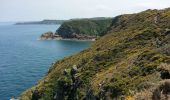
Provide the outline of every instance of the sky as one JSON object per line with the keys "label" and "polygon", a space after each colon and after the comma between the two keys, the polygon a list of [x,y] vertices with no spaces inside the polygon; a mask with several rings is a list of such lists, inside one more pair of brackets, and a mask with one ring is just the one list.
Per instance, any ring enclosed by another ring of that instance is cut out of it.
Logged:
{"label": "sky", "polygon": [[170,7],[170,0],[0,0],[0,22],[15,21],[37,21],[45,19],[62,19],[81,18],[101,17],[113,17],[121,14],[134,13],[142,11],[148,9],[161,9]]}

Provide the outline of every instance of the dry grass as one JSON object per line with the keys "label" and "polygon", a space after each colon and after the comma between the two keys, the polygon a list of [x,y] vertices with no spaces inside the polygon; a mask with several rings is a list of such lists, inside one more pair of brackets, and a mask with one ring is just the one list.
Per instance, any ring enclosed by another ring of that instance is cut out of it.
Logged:
{"label": "dry grass", "polygon": [[170,80],[168,79],[169,80],[164,80],[160,82],[158,82],[160,83],[147,90],[145,90],[141,92],[135,94],[134,97],[135,100],[170,100]]}
{"label": "dry grass", "polygon": [[170,64],[164,63],[162,63],[157,67],[161,70],[165,70],[170,71]]}

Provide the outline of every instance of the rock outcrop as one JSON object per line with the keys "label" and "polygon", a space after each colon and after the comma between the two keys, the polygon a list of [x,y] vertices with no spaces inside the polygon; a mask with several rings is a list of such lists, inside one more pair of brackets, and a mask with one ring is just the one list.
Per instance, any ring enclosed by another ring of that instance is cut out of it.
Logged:
{"label": "rock outcrop", "polygon": [[48,31],[50,32],[46,32],[42,34],[40,38],[42,40],[46,40],[51,39],[62,38],[60,36],[53,33],[54,32]]}
{"label": "rock outcrop", "polygon": [[54,35],[53,32],[46,32],[42,34],[40,38],[43,39],[53,39]]}

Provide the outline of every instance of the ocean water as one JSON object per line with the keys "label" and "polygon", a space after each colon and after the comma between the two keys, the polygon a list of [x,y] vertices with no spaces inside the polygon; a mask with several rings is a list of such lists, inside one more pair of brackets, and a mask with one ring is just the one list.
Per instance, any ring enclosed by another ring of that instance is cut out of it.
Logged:
{"label": "ocean water", "polygon": [[12,97],[17,97],[22,92],[28,88],[36,84],[36,82],[44,76],[52,62],[63,58],[63,57],[71,55],[76,53],[88,47],[93,42],[83,41],[71,41],[53,40],[49,40],[45,41],[37,40],[40,35],[44,32],[48,31],[52,31],[55,32],[55,30],[60,26],[58,25],[12,25],[8,23],[4,24],[5,23],[0,23],[0,100],[8,100]]}

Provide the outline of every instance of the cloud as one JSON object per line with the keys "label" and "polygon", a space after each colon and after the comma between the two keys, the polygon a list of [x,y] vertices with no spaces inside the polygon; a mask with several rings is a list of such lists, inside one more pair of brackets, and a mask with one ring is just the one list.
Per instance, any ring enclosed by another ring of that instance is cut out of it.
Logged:
{"label": "cloud", "polygon": [[126,13],[135,13],[143,10],[150,9],[160,9],[170,7],[170,0],[116,0],[68,0],[0,0],[0,12],[1,16],[0,17],[0,21],[10,21],[8,20],[15,21],[33,20],[52,19],[66,19],[73,18],[92,17],[102,17],[100,16],[107,17],[114,17],[114,16]]}
{"label": "cloud", "polygon": [[170,7],[170,0],[150,0],[148,3],[148,0],[144,0],[146,1],[140,3],[135,6],[139,8],[153,9],[160,9]]}
{"label": "cloud", "polygon": [[94,9],[101,11],[107,11],[112,9],[108,6],[106,5],[98,5],[94,7],[96,8]]}

